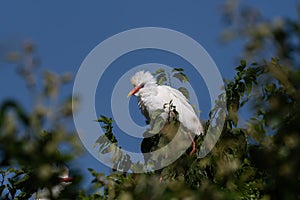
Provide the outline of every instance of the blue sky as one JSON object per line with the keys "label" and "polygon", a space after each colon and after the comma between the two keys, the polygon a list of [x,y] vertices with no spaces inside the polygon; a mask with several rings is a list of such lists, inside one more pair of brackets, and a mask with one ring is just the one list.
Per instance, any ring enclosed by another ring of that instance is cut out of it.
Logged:
{"label": "blue sky", "polygon": [[[0,11],[0,46],[6,45],[8,50],[15,50],[19,44],[28,39],[34,42],[37,46],[38,55],[41,60],[41,68],[51,70],[58,73],[69,71],[75,74],[88,53],[97,45],[109,37],[126,30],[141,27],[162,27],[176,30],[185,34],[197,41],[206,49],[217,65],[224,79],[233,77],[234,67],[237,63],[236,57],[241,54],[241,41],[226,45],[221,45],[219,41],[220,32],[225,28],[220,11],[220,1],[184,1],[108,1],[75,1],[51,1],[44,2],[32,1],[11,1],[1,2]],[[30,101],[22,81],[15,76],[15,68],[2,62],[3,55],[0,48],[0,100],[9,97],[18,98],[26,105]],[[296,17],[296,0],[284,1],[274,0],[270,6],[270,1],[252,0],[254,1],[240,1],[246,4],[259,8],[266,17],[282,16]],[[156,52],[129,57],[124,61],[128,64],[140,64],[154,61],[172,65],[178,61],[169,62],[170,58],[165,53],[163,56]],[[108,172],[108,169],[102,166],[93,158],[87,154],[80,160],[83,172],[89,167]],[[106,72],[106,77],[117,76],[117,68],[112,68]],[[72,84],[63,90],[66,95],[72,93]],[[204,115],[208,115],[209,108],[200,108]],[[104,114],[110,114],[108,110],[103,110]],[[202,105],[206,107],[207,103],[205,99]],[[114,64],[122,64],[121,59]],[[143,116],[138,116],[136,120],[141,120]],[[191,71],[191,78],[194,78]]]}

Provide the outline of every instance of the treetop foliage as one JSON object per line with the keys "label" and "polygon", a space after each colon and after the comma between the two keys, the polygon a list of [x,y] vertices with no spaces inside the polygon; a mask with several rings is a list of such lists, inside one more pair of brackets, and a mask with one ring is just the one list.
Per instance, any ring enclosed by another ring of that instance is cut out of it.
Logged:
{"label": "treetop foliage", "polygon": [[[205,123],[205,131],[210,124],[218,123],[219,117],[227,116],[221,136],[213,150],[206,157],[199,159],[197,156],[203,143],[203,137],[199,136],[195,138],[197,150],[193,156],[189,156],[190,148],[174,163],[159,170],[142,174],[126,173],[130,167],[144,167],[139,163],[132,162],[128,156],[111,148],[110,143],[118,145],[118,139],[114,133],[113,120],[107,116],[100,116],[95,123],[100,123],[108,140],[104,140],[100,135],[94,146],[99,149],[99,153],[115,153],[115,169],[108,176],[91,168],[87,169],[94,178],[88,188],[80,185],[81,176],[80,172],[72,174],[74,181],[64,189],[58,198],[81,199],[209,199],[300,199],[300,158],[300,81],[299,56],[300,25],[299,16],[295,19],[278,19],[272,20],[264,19],[257,10],[244,8],[238,13],[232,8],[233,4],[225,4],[223,10],[228,29],[223,34],[223,39],[233,40],[239,37],[245,40],[245,51],[243,57],[236,67],[233,79],[225,81],[224,93],[216,100],[216,106],[210,111],[210,117],[214,117],[214,122],[210,120]],[[58,182],[57,178],[60,172],[60,167],[70,163],[81,150],[75,136],[75,131],[66,126],[66,122],[72,119],[72,98],[61,99],[59,95],[60,88],[71,80],[69,74],[58,75],[52,72],[43,72],[42,85],[37,79],[39,71],[34,44],[26,43],[22,52],[10,52],[7,59],[17,64],[19,76],[23,77],[33,101],[31,109],[25,109],[21,102],[13,99],[0,100],[0,193],[1,199],[26,199],[33,197],[43,189],[51,190]],[[175,68],[170,74],[162,70],[154,72],[159,84],[172,85],[171,77],[176,78],[183,82],[190,81],[182,68]],[[153,125],[149,134],[153,134],[144,144],[141,151],[150,152],[168,143],[168,138],[161,134],[155,134],[157,127]],[[249,114],[244,123],[240,123],[242,111]],[[181,92],[188,98],[190,93],[183,87]],[[169,101],[169,107],[172,112],[177,111]],[[56,199],[50,192],[50,198]],[[76,167],[70,166],[71,171]]]}

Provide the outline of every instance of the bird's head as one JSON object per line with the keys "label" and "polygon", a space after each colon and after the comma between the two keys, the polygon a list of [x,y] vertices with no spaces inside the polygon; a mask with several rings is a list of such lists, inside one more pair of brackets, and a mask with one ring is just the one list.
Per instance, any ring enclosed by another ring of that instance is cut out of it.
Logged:
{"label": "bird's head", "polygon": [[154,86],[156,85],[156,81],[155,79],[149,71],[139,71],[131,78],[131,82],[134,87],[128,94],[128,97],[132,95],[134,95],[138,96],[140,90],[144,88],[146,88],[150,86]]}

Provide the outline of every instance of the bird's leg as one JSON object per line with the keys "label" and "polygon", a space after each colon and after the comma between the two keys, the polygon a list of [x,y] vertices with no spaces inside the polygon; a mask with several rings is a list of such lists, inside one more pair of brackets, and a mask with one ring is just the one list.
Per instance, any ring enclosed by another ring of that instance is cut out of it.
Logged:
{"label": "bird's leg", "polygon": [[188,134],[190,139],[191,139],[192,143],[192,150],[189,155],[190,156],[191,156],[195,153],[196,149],[196,145],[194,141],[194,139],[191,135],[190,133]]}

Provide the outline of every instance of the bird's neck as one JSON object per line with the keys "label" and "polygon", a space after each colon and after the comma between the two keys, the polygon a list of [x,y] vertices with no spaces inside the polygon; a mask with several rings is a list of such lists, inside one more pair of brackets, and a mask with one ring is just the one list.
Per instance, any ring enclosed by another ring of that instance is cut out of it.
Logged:
{"label": "bird's neck", "polygon": [[141,89],[140,94],[140,96],[149,96],[156,95],[158,91],[157,90],[157,84],[155,83],[151,84],[149,84],[145,85],[145,87]]}

